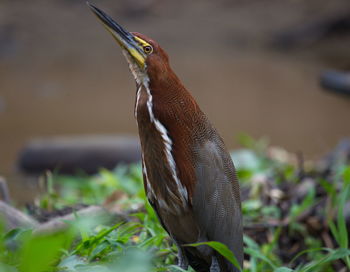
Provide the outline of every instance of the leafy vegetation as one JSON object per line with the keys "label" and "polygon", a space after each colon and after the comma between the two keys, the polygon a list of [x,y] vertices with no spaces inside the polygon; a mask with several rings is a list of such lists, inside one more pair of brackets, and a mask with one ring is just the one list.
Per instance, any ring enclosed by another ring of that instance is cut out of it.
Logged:
{"label": "leafy vegetation", "polygon": [[[350,197],[350,168],[345,161],[327,165],[329,171],[319,170],[315,164],[303,165],[292,155],[281,149],[271,148],[263,141],[255,141],[243,135],[240,141],[248,148],[232,154],[240,178],[244,202],[242,207],[245,221],[245,271],[249,272],[272,271],[276,272],[341,271],[350,271],[350,257],[348,228],[344,208]],[[122,215],[124,219],[77,217],[68,223],[69,227],[59,232],[39,234],[32,229],[23,228],[8,230],[0,227],[0,271],[9,272],[42,272],[46,271],[79,272],[116,272],[185,271],[176,266],[176,247],[160,225],[153,210],[147,202],[143,188],[140,165],[136,165],[129,167],[119,167],[114,171],[101,170],[97,176],[66,176],[46,175],[47,193],[41,196],[36,202],[37,213],[44,211],[53,213],[68,206],[74,207],[79,204],[94,205],[102,205],[109,210]],[[222,244],[215,242],[206,243],[235,263],[234,255]]]}

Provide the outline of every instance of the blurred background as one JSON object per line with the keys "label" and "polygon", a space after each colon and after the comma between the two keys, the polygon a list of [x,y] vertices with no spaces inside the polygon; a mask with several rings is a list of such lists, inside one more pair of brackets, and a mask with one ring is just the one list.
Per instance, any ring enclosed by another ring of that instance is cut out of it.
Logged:
{"label": "blurred background", "polygon": [[[94,4],[108,13],[127,29],[145,34],[158,41],[170,56],[171,65],[222,135],[229,149],[238,148],[237,134],[244,132],[256,138],[267,137],[273,145],[282,146],[291,152],[302,152],[306,158],[318,158],[334,147],[339,140],[350,135],[350,98],[325,91],[320,87],[320,78],[323,72],[331,69],[346,71],[350,69],[350,0],[203,0],[199,1],[141,0],[95,0]],[[14,175],[20,150],[31,140],[40,137],[83,135],[137,135],[137,129],[133,113],[135,94],[135,84],[119,47],[88,9],[84,0],[34,0],[28,1],[0,0],[0,174],[8,178],[10,190],[18,192],[23,199],[30,197],[31,186],[16,182]]]}

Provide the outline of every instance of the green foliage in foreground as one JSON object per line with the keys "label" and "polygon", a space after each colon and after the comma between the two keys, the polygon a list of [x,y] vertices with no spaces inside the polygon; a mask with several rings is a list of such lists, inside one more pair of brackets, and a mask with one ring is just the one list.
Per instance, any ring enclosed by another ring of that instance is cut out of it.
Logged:
{"label": "green foliage in foreground", "polygon": [[[36,203],[42,208],[53,210],[77,204],[102,204],[116,189],[119,193],[113,207],[123,212],[129,211],[127,222],[118,222],[111,226],[105,218],[79,218],[69,223],[70,227],[66,230],[55,234],[37,235],[30,229],[13,229],[8,232],[0,228],[0,272],[44,272],[48,271],[77,272],[142,272],[165,271],[184,271],[176,266],[176,248],[160,225],[154,212],[146,200],[143,189],[140,166],[121,167],[112,172],[103,169],[95,177],[48,177],[48,191]],[[340,261],[350,270],[350,255],[348,235],[343,208],[350,195],[350,168],[342,164],[336,171],[335,179],[332,183],[324,180],[319,180],[329,197],[330,208],[338,207],[336,218],[329,217],[328,222],[333,237],[338,247],[334,249],[323,247],[317,238],[306,237],[308,248],[291,258],[288,265],[278,257],[278,241],[281,235],[281,227],[271,227],[271,240],[260,245],[249,236],[244,236],[245,252],[249,259],[245,264],[244,271],[256,272],[265,271],[284,272],[335,271],[331,264],[336,260]],[[243,188],[250,188],[249,199],[243,203],[243,211],[246,224],[254,222],[282,218],[279,207],[272,205],[264,205],[258,197],[259,191],[258,185],[252,182],[257,175],[263,175],[277,179],[298,182],[295,167],[288,163],[265,157],[262,144],[251,141],[246,143],[251,149],[233,154]],[[289,231],[302,230],[303,226],[295,221],[299,214],[318,201],[312,188],[303,201],[290,207]],[[223,244],[212,242],[207,244],[217,250],[234,263],[234,256]],[[296,260],[306,255],[308,261],[300,264]]]}

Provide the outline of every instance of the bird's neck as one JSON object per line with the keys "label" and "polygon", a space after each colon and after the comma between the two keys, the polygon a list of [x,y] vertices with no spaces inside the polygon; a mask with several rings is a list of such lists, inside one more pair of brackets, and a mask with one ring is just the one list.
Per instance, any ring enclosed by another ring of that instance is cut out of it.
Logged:
{"label": "bird's neck", "polygon": [[[166,184],[158,185],[169,187],[171,192],[185,205],[192,194],[194,181],[194,169],[188,167],[193,165],[191,151],[193,145],[197,138],[197,134],[204,134],[197,128],[204,128],[200,125],[206,123],[206,118],[191,95],[185,88],[174,74],[172,74],[164,80],[157,80],[149,78],[137,85],[137,93],[135,107],[135,115],[137,120],[142,149],[143,154],[146,158],[160,158],[165,155],[165,159],[171,182]],[[180,168],[176,167],[180,163],[184,163],[186,167]]]}
{"label": "bird's neck", "polygon": [[135,108],[135,117],[137,118],[138,113],[148,116],[149,122],[154,122],[156,119],[161,120],[165,123],[168,123],[175,119],[176,120],[180,116],[182,121],[184,120],[190,122],[197,118],[201,118],[203,114],[195,100],[183,85],[177,76],[170,70],[166,76],[154,78],[146,76],[138,78]]}

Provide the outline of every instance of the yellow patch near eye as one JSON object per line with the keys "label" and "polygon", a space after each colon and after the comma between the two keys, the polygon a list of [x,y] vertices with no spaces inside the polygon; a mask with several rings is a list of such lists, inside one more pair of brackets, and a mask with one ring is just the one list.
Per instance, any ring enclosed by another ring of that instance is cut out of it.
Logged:
{"label": "yellow patch near eye", "polygon": [[148,43],[140,38],[136,36],[134,36],[135,40],[144,48],[144,47],[148,47],[153,48],[151,44]]}

